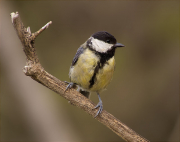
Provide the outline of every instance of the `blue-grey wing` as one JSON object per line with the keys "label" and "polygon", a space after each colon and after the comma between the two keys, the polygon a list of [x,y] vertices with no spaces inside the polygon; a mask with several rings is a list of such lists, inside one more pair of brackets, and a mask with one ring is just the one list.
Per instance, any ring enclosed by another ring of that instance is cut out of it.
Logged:
{"label": "blue-grey wing", "polygon": [[78,48],[78,49],[74,58],[73,57],[72,65],[70,66],[74,66],[78,60],[79,56],[84,52],[84,48],[82,47]]}

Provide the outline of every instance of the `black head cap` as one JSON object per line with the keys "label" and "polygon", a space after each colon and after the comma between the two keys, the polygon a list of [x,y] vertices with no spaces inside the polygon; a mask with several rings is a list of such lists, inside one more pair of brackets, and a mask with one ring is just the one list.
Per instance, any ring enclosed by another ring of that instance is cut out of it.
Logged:
{"label": "black head cap", "polygon": [[99,31],[101,32],[97,32],[92,35],[93,38],[98,39],[107,43],[112,44],[116,44],[117,41],[116,40],[114,36],[109,33],[105,31]]}

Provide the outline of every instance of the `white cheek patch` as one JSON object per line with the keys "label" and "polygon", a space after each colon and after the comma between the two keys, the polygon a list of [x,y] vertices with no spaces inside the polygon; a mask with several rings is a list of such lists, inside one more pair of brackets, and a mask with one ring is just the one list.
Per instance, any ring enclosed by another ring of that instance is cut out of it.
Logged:
{"label": "white cheek patch", "polygon": [[99,52],[104,53],[111,49],[111,47],[114,45],[110,44],[109,44],[103,41],[101,41],[92,37],[91,39],[92,47],[93,49]]}

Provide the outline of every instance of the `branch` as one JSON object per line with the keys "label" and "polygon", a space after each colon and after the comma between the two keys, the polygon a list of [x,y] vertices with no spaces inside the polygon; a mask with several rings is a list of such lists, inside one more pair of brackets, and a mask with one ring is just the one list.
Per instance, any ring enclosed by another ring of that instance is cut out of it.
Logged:
{"label": "branch", "polygon": [[[44,70],[40,63],[37,55],[35,49],[34,44],[36,37],[46,29],[47,29],[52,22],[51,21],[49,22],[39,30],[35,33],[31,33],[30,27],[26,28],[24,26],[22,22],[18,13],[19,12],[13,13],[15,12],[11,13],[11,17],[12,23],[23,46],[23,49],[26,55],[27,59],[26,65],[23,69],[24,74],[28,76],[29,76],[36,81],[47,87],[53,91],[57,93],[66,99],[72,104],[80,108],[86,112],[93,117],[94,117],[97,112],[97,109],[92,109],[96,106],[95,105],[92,101],[85,97],[74,89],[69,89],[64,93],[65,90],[67,85],[66,83],[61,81]],[[106,126],[119,136],[126,141],[140,142],[148,142],[148,140],[147,140],[141,136],[131,129],[105,110],[103,110],[102,113],[95,118],[96,119],[100,122]]]}

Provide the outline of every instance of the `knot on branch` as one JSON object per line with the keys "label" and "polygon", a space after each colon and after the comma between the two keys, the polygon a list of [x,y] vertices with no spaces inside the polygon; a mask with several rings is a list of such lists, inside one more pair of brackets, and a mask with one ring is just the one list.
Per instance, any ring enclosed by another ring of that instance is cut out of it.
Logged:
{"label": "knot on branch", "polygon": [[24,72],[26,76],[33,76],[42,74],[42,73],[44,70],[40,63],[33,63],[29,61],[27,64],[29,65],[24,66],[23,71]]}

